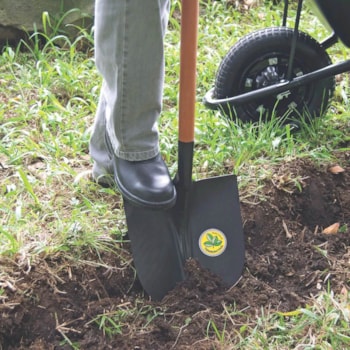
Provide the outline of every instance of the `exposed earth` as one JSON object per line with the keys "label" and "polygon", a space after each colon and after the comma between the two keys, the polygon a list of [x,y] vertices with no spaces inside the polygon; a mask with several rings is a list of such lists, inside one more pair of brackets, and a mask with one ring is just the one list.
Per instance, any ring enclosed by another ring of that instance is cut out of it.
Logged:
{"label": "exposed earth", "polygon": [[[236,286],[227,289],[218,278],[199,268],[195,261],[189,261],[187,266],[189,278],[166,296],[162,302],[153,302],[144,294],[135,276],[127,243],[122,244],[123,260],[110,253],[102,253],[101,257],[89,252],[77,262],[58,256],[42,259],[25,266],[9,261],[1,261],[2,268],[8,271],[8,279],[0,281],[6,293],[0,296],[0,349],[72,349],[69,343],[78,344],[80,349],[213,349],[214,337],[212,333],[205,334],[209,320],[213,319],[219,330],[223,328],[220,317],[228,306],[242,312],[227,327],[240,328],[246,319],[244,315],[259,315],[265,309],[276,311],[290,311],[309,303],[311,297],[330,288],[336,293],[350,289],[350,151],[338,155],[338,163],[320,167],[307,160],[292,161],[276,168],[271,181],[265,183],[263,200],[241,201],[246,247],[246,263],[242,277]],[[104,316],[113,316],[120,328],[110,335],[107,327],[100,327]],[[340,165],[344,171],[338,172],[333,165]],[[336,230],[326,228],[337,223]]]}

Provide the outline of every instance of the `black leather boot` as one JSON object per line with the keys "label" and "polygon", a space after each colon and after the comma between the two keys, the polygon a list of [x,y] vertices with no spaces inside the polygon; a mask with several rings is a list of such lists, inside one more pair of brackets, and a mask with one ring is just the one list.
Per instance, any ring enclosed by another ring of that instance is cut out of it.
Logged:
{"label": "black leather boot", "polygon": [[114,178],[117,185],[124,198],[136,205],[153,208],[166,209],[174,206],[176,201],[176,192],[175,187],[172,181],[167,167],[160,154],[151,159],[139,161],[130,161],[119,158],[114,155],[108,136],[106,134],[106,144],[110,154],[114,172]]}
{"label": "black leather boot", "polygon": [[168,169],[161,156],[159,154],[155,157],[147,160],[139,161],[130,161],[119,158],[115,156],[113,161],[114,169],[114,176],[116,183],[124,198],[137,205],[139,205],[154,208],[169,208],[175,205],[176,199],[176,191],[169,174]]}

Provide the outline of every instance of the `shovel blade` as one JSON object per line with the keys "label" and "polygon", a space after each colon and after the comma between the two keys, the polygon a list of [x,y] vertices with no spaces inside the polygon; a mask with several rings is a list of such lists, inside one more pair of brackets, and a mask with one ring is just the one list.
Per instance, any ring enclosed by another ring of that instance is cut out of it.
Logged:
{"label": "shovel blade", "polygon": [[179,247],[178,236],[174,222],[169,210],[154,209],[138,207],[124,199],[124,207],[128,229],[128,233],[131,243],[131,247],[134,263],[138,277],[144,289],[151,298],[155,300],[161,300],[165,294],[174,288],[176,284],[184,279],[183,264]]}
{"label": "shovel blade", "polygon": [[228,175],[201,180],[193,183],[190,196],[190,210],[188,217],[188,232],[183,234],[187,235],[184,241],[192,247],[190,249],[192,257],[198,260],[201,266],[208,269],[222,278],[224,282],[231,286],[237,282],[241,276],[245,260],[245,254],[243,228],[240,209],[237,181],[236,176],[232,175]]}
{"label": "shovel blade", "polygon": [[[124,199],[124,206],[128,230],[135,267],[140,281],[145,291],[155,300],[160,300],[180,282],[185,279],[184,268],[184,261],[188,258],[195,258],[201,266],[208,269],[222,278],[225,283],[232,285],[238,281],[243,270],[245,253],[243,232],[236,177],[229,175],[202,180],[192,183],[191,190],[186,195],[188,201],[178,200],[175,208],[167,210],[160,210],[138,207]],[[182,187],[177,184],[177,190],[181,195]]]}

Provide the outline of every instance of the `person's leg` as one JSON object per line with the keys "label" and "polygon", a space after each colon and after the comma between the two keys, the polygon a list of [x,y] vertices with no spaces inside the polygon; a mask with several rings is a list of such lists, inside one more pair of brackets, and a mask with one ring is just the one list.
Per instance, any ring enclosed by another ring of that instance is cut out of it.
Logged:
{"label": "person's leg", "polygon": [[[95,25],[96,64],[103,78],[103,84],[90,145],[90,153],[95,162],[93,171],[95,177],[108,173],[114,173],[116,181],[124,196],[141,204],[155,206],[175,203],[175,192],[165,165],[159,155],[157,121],[161,111],[164,74],[164,56],[163,41],[169,14],[169,0],[96,0]],[[140,186],[131,188],[128,178],[132,178]],[[127,176],[131,171],[135,177]]]}
{"label": "person's leg", "polygon": [[114,182],[113,177],[113,166],[111,156],[108,151],[106,147],[105,137],[106,129],[106,125],[105,112],[106,104],[102,93],[101,93],[97,109],[90,142],[90,154],[94,161],[93,165],[92,174],[93,178],[99,183],[103,185],[109,186],[113,186]]}

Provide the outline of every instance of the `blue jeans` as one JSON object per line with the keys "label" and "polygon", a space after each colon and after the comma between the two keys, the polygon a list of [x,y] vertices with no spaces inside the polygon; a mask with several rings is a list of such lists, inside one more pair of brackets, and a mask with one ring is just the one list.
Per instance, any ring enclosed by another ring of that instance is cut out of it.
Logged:
{"label": "blue jeans", "polygon": [[132,161],[146,160],[155,156],[159,153],[158,133],[157,121],[162,109],[162,101],[164,77],[164,53],[163,42],[168,20],[170,5],[170,0],[95,0],[95,55],[96,65],[103,79],[100,97],[90,142],[90,153],[94,161],[94,177],[112,173],[109,154],[106,148],[105,135],[107,135],[116,157]]}

